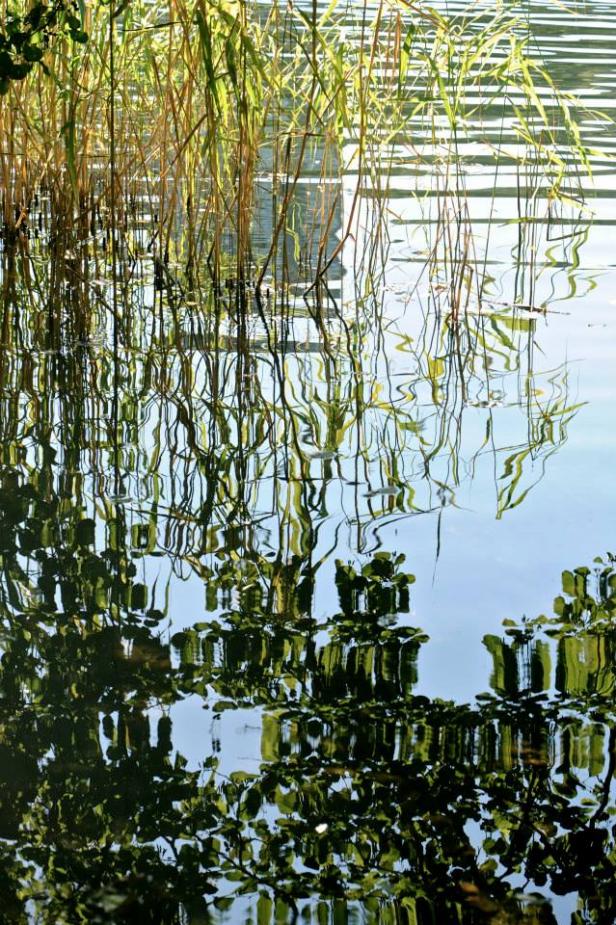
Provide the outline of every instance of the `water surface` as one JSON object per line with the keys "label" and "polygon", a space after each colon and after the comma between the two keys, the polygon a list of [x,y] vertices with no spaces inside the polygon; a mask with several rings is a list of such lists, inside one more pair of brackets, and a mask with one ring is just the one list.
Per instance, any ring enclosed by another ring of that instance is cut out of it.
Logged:
{"label": "water surface", "polygon": [[[318,144],[298,185],[296,237],[289,232],[282,270],[259,295],[230,276],[219,289],[190,289],[172,258],[167,268],[120,248],[115,292],[101,241],[66,242],[48,227],[43,193],[39,235],[3,249],[0,375],[1,738],[0,846],[7,922],[160,922],[609,923],[614,921],[614,613],[616,606],[614,456],[616,365],[612,131],[603,117],[583,116],[593,145],[594,182],[574,168],[569,199],[557,203],[533,194],[534,167],[495,157],[495,147],[516,148],[504,99],[445,153],[418,119],[381,151],[383,187],[363,177],[354,213],[358,168],[349,144],[345,168],[324,185],[336,200],[330,254],[353,215],[353,236],[332,262],[325,286],[305,291],[311,240],[307,221],[322,195]],[[531,47],[558,82],[598,110],[613,108],[614,7],[608,2],[558,6],[532,2],[520,9]],[[264,153],[254,246],[267,248],[273,178]],[[449,15],[470,16],[465,5],[447,5]]]}

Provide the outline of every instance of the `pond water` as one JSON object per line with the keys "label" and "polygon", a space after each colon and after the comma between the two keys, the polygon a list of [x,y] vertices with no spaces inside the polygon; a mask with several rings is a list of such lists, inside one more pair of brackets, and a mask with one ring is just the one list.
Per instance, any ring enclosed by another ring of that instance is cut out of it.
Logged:
{"label": "pond water", "polygon": [[[327,285],[306,293],[302,267],[322,166],[317,146],[297,187],[295,229],[286,239],[284,287],[267,278],[261,296],[231,279],[206,293],[183,284],[174,262],[153,265],[141,230],[120,247],[114,286],[101,242],[67,239],[49,224],[44,192],[28,247],[3,245],[0,374],[0,558],[1,563],[0,806],[1,893],[7,922],[450,923],[613,923],[616,919],[614,818],[616,598],[615,536],[616,291],[613,128],[591,109],[580,118],[592,153],[593,181],[574,167],[568,199],[553,202],[533,193],[534,169],[495,156],[517,144],[503,98],[456,142],[453,163],[418,121],[378,151],[383,171],[357,183],[357,160],[349,146],[343,170],[324,185],[334,203]],[[575,5],[529,3],[520,8],[532,49],[559,85],[603,113],[614,109],[616,6],[592,2]],[[268,251],[273,176],[265,161],[258,183],[255,247]],[[465,4],[447,4],[447,15],[470,16]],[[347,224],[353,235],[336,249]]]}

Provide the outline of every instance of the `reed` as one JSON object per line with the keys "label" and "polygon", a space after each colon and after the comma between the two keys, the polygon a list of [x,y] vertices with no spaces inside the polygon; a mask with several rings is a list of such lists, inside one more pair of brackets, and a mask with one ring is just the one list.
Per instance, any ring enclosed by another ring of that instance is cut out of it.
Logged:
{"label": "reed", "polygon": [[[493,155],[536,164],[538,187],[550,200],[562,196],[572,157],[588,168],[590,155],[577,128],[574,102],[559,92],[543,68],[529,57],[519,23],[505,11],[447,19],[433,10],[401,0],[381,0],[375,9],[364,2],[349,7],[335,0],[324,10],[316,4],[250,2],[246,0],[174,0],[164,3],[133,0],[116,8],[96,3],[85,6],[83,26],[89,38],[82,44],[60,29],[38,64],[0,99],[0,171],[4,237],[26,237],[39,196],[43,195],[64,228],[89,229],[92,245],[110,237],[112,212],[125,247],[180,266],[191,284],[233,277],[266,286],[300,222],[306,239],[301,257],[308,282],[323,280],[347,239],[355,234],[361,196],[368,190],[382,205],[388,185],[387,153],[392,144],[405,147],[417,160],[436,159],[448,196],[461,176],[460,140],[465,132],[477,133],[483,118],[493,119],[495,101],[512,112],[511,142]],[[356,177],[356,192],[337,240],[331,239],[341,191],[330,180],[351,173]],[[308,214],[300,195],[307,172],[316,186]],[[269,215],[258,214],[259,189],[269,192]],[[375,226],[374,255],[386,235],[386,221]],[[454,303],[461,301],[460,280],[451,290]],[[113,57],[107,27],[113,16]]]}

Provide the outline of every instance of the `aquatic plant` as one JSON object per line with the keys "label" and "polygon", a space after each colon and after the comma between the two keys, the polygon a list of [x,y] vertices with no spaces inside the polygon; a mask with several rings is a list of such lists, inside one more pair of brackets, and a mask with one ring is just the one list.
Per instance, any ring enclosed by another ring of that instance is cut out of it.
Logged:
{"label": "aquatic plant", "polygon": [[[221,280],[225,273],[263,285],[292,238],[302,174],[314,165],[317,182],[310,220],[303,222],[305,273],[315,281],[323,278],[358,219],[360,193],[370,188],[378,200],[388,183],[383,157],[394,140],[421,159],[438,152],[445,194],[461,209],[459,133],[480,131],[483,117],[491,118],[496,101],[512,112],[514,147],[503,145],[495,156],[535,165],[538,183],[549,198],[562,196],[571,156],[588,165],[588,153],[575,121],[575,104],[555,87],[546,70],[528,54],[516,20],[503,12],[448,19],[430,9],[397,0],[370,6],[269,4],[239,0],[175,0],[167,6],[134,0],[123,5],[87,4],[81,24],[68,15],[68,32],[88,42],[75,42],[60,29],[48,48],[41,44],[42,65],[12,82],[0,104],[0,130],[6,142],[0,155],[5,236],[30,233],[39,195],[45,195],[61,223],[70,228],[82,212],[81,225],[109,236],[112,222],[132,252],[151,253],[163,264],[178,260],[189,278]],[[354,170],[357,187],[337,243],[330,243],[341,194],[329,181]],[[272,200],[265,227],[256,212],[255,186],[266,183]],[[544,90],[550,94],[557,123],[543,101]],[[459,283],[451,283],[453,301],[460,304]]]}

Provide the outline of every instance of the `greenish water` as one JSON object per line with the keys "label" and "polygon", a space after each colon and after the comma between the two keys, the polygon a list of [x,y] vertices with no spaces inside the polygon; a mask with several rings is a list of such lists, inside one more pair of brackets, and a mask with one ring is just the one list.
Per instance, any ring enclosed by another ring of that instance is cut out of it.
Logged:
{"label": "greenish water", "polygon": [[[354,233],[331,266],[326,286],[306,293],[319,151],[297,187],[295,225],[276,273],[260,297],[229,279],[220,290],[193,290],[181,277],[181,239],[167,268],[147,252],[147,221],[120,246],[115,286],[96,220],[87,241],[52,226],[43,192],[26,247],[3,245],[0,366],[0,920],[8,922],[369,923],[543,923],[608,925],[616,920],[614,817],[616,589],[614,480],[616,363],[613,191],[613,130],[590,112],[583,119],[595,146],[593,185],[577,176],[565,205],[532,196],[533,170],[495,163],[494,145],[515,145],[502,99],[490,120],[456,140],[455,171],[417,124],[383,151],[383,190],[362,183],[356,211],[354,166],[328,184],[342,194],[331,224],[331,251],[351,215]],[[572,7],[525,5],[534,49],[562,85],[608,113],[614,102],[614,5],[591,3]],[[268,247],[272,180],[265,166],[259,180],[256,249]]]}

